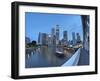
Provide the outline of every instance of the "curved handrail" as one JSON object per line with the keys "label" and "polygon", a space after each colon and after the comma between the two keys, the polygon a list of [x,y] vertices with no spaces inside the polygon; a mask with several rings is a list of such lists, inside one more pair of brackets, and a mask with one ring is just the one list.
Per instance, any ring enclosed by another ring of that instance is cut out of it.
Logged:
{"label": "curved handrail", "polygon": [[80,49],[82,48],[79,48],[71,58],[62,65],[60,66],[73,66],[77,65],[79,60],[80,54]]}

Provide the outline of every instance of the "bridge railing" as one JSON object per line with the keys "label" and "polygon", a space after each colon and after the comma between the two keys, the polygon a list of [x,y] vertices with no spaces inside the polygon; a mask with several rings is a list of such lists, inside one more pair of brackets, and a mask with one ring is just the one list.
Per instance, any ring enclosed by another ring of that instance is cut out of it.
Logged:
{"label": "bridge railing", "polygon": [[73,66],[77,65],[79,60],[80,54],[80,49],[82,48],[80,48],[74,53],[76,54],[72,54],[74,55],[67,61],[62,65],[60,66]]}

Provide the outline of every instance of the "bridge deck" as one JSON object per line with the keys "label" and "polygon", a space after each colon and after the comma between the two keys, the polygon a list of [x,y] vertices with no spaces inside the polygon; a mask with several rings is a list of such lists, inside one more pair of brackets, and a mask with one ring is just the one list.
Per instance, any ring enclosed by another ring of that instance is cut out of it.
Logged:
{"label": "bridge deck", "polygon": [[81,49],[80,57],[79,60],[78,65],[89,65],[89,52],[84,49]]}

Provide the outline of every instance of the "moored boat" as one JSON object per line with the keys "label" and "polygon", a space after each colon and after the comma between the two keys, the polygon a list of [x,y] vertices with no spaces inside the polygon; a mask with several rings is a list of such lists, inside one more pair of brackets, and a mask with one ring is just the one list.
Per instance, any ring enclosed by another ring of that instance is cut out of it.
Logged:
{"label": "moored boat", "polygon": [[59,51],[56,51],[56,56],[60,57],[64,57],[64,56],[63,52]]}

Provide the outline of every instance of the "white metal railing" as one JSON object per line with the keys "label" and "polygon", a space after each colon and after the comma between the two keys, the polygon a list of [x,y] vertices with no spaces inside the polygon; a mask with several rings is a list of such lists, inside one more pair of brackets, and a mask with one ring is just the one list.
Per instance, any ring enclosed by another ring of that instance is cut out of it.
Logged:
{"label": "white metal railing", "polygon": [[80,49],[82,48],[79,48],[71,58],[62,65],[60,66],[73,66],[77,65],[79,60],[80,54]]}

